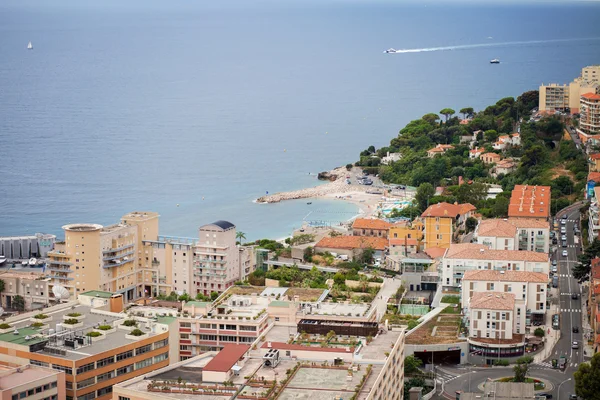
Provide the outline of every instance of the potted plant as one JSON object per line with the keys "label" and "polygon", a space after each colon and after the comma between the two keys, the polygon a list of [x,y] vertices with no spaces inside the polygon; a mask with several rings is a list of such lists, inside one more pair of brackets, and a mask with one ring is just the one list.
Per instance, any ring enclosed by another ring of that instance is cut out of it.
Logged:
{"label": "potted plant", "polygon": [[125,336],[128,339],[134,340],[138,340],[143,339],[149,337],[149,334],[145,333],[141,330],[137,328],[136,328],[132,330]]}
{"label": "potted plant", "polygon": [[63,325],[67,325],[70,328],[74,328],[83,326],[83,322],[81,322],[77,319],[73,318],[71,318],[63,321]]}
{"label": "potted plant", "polygon": [[126,319],[128,320],[124,320],[118,327],[120,329],[128,331],[132,331],[132,330],[136,329],[138,324],[136,320],[132,319]]}
{"label": "potted plant", "polygon": [[6,323],[1,323],[0,326],[0,333],[7,333],[13,330],[13,328],[10,324]]}
{"label": "potted plant", "polygon": [[68,319],[72,318],[76,319],[81,320],[85,318],[85,315],[82,314],[77,312],[71,312],[73,313],[69,313],[63,316],[63,319]]}
{"label": "potted plant", "polygon": [[116,331],[116,328],[111,325],[105,324],[98,326],[95,330],[103,334],[105,334],[112,333]]}
{"label": "potted plant", "polygon": [[94,342],[105,339],[105,335],[97,331],[93,331],[86,333],[86,337],[87,336],[91,338],[92,342]]}
{"label": "potted plant", "polygon": [[47,315],[42,313],[41,313],[33,316],[30,320],[33,322],[39,322],[46,323],[52,320],[52,316]]}

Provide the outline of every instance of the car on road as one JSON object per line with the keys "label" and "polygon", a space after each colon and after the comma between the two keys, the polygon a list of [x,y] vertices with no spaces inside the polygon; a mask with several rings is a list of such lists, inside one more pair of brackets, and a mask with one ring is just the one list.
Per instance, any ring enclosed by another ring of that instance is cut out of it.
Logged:
{"label": "car on road", "polygon": [[572,394],[569,396],[569,400],[578,400],[578,398],[576,394]]}
{"label": "car on road", "polygon": [[551,266],[556,266],[557,264],[557,260],[555,259],[553,259],[551,263],[553,265]]}
{"label": "car on road", "polygon": [[579,345],[577,341],[573,341],[572,344],[572,349],[578,349],[579,347]]}
{"label": "car on road", "polygon": [[552,283],[552,287],[557,288],[558,286],[558,276],[553,276]]}
{"label": "car on road", "polygon": [[555,265],[553,265],[551,271],[553,273],[557,273],[557,266]]}
{"label": "car on road", "polygon": [[567,220],[568,219],[568,215],[566,214],[562,216],[563,221],[564,220]]}
{"label": "car on road", "polygon": [[562,219],[564,220],[561,220],[561,225],[564,226],[566,225],[566,220]]}
{"label": "car on road", "polygon": [[579,328],[577,326],[573,326],[572,331],[573,333],[577,333],[579,332]]}
{"label": "car on road", "polygon": [[564,234],[566,233],[566,229],[563,225],[563,227],[561,227],[561,233]]}
{"label": "car on road", "polygon": [[567,239],[566,233],[565,235],[564,233],[561,237],[562,242],[563,241],[566,241]]}
{"label": "car on road", "polygon": [[546,399],[552,399],[552,394],[550,393],[538,393],[537,392],[536,397],[544,397]]}
{"label": "car on road", "polygon": [[565,257],[569,256],[568,255],[568,251],[567,250],[563,250],[562,252],[562,256]]}
{"label": "car on road", "polygon": [[573,293],[572,292],[571,297],[573,300],[577,300],[579,297],[578,293]]}
{"label": "car on road", "polygon": [[[566,241],[562,241],[561,247],[565,248],[567,247],[567,243]],[[563,255],[565,255],[564,252],[566,251],[563,251]]]}

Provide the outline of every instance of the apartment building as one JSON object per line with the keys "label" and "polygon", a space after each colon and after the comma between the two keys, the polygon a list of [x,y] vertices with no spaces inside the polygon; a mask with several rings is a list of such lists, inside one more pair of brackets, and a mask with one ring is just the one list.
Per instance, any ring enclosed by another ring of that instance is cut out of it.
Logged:
{"label": "apartment building", "polygon": [[143,263],[143,256],[141,252],[143,240],[155,239],[158,234],[158,214],[151,212],[134,212],[125,215],[119,223],[105,227],[97,224],[71,224],[63,226],[66,241],[62,244],[56,244],[54,250],[48,252],[48,268],[52,284],[66,287],[72,296],[90,290],[100,290],[117,293],[123,293],[127,301],[143,296],[142,276],[141,267]]}
{"label": "apartment building", "polygon": [[600,153],[592,153],[594,154],[589,154],[588,159],[588,161],[590,165],[590,172],[600,172]]}
{"label": "apartment building", "polygon": [[386,221],[378,219],[371,219],[357,218],[353,223],[352,227],[352,231],[354,236],[361,236],[378,237],[387,238],[389,229],[393,225]]}
{"label": "apartment building", "polygon": [[549,258],[547,253],[542,253],[529,251],[509,250],[492,250],[487,245],[466,243],[467,244],[453,244],[446,252],[442,260],[440,273],[443,287],[447,289],[458,290],[462,283],[463,276],[467,271],[476,270],[505,271],[515,271],[538,272],[548,275],[549,271]]}
{"label": "apartment building", "polygon": [[9,271],[11,272],[6,272],[2,274],[1,278],[4,283],[4,289],[0,294],[1,306],[10,309],[15,308],[14,303],[15,296],[20,296],[24,299],[25,310],[29,310],[46,307],[50,301],[54,299],[54,295],[50,292],[50,279],[45,276],[41,270],[34,272],[27,271],[23,272],[17,270]]}
{"label": "apartment building", "polygon": [[538,272],[484,270],[465,271],[462,282],[461,301],[464,308],[468,308],[470,300],[476,293],[512,293],[515,297],[515,308],[514,329],[515,333],[525,333],[525,327],[535,322],[543,323],[546,310],[548,275]]}
{"label": "apartment building", "polygon": [[[82,293],[79,300],[61,304],[43,310],[40,314],[29,313],[9,318],[5,322],[11,326],[0,334],[0,363],[16,367],[29,364],[62,372],[65,377],[65,395],[59,399],[74,400],[87,400],[96,399],[107,400],[111,398],[113,385],[168,365],[169,361],[169,325],[138,317],[132,318],[121,312],[123,308],[123,295],[97,291]],[[34,320],[39,326],[31,326]]]}
{"label": "apartment building", "polygon": [[409,254],[416,254],[421,250],[423,237],[423,224],[419,223],[419,224],[410,225],[406,224],[402,225],[395,225],[389,228],[389,235],[388,254],[391,256],[405,256]]}
{"label": "apartment building", "polygon": [[573,114],[580,113],[580,99],[582,94],[589,93],[597,93],[600,89],[600,65],[583,67],[580,77],[576,78],[569,84],[565,84],[561,85],[554,83],[546,85],[542,84],[539,88],[539,110],[542,112],[569,111]]}
{"label": "apartment building", "polygon": [[435,147],[427,151],[428,158],[432,158],[436,156],[436,155],[440,155],[445,153],[449,150],[454,149],[454,145],[437,144]]}
{"label": "apartment building", "polygon": [[473,235],[473,239],[479,244],[484,245],[493,250],[517,250],[517,228],[505,219],[488,219],[480,221]]}
{"label": "apartment building", "polygon": [[548,253],[550,244],[550,227],[549,222],[532,218],[511,218],[509,219],[494,219],[482,220],[479,224],[474,233],[474,238],[478,244],[482,244],[487,246],[493,250],[526,250],[544,253]]}
{"label": "apartment building", "polygon": [[443,202],[428,207],[421,216],[424,221],[424,236],[425,234],[424,245],[425,249],[433,247],[449,248],[453,239],[455,229],[463,225],[466,220],[476,209],[473,205],[468,203],[462,204],[451,204]]}
{"label": "apartment building", "polygon": [[29,365],[25,365],[18,367],[10,367],[0,366],[0,398],[4,400],[32,399],[35,400],[59,400],[66,399],[65,373],[61,371]]}
{"label": "apartment building", "polygon": [[600,238],[600,208],[599,204],[600,200],[600,186],[593,186],[591,189],[592,196],[589,196],[589,191],[586,196],[590,201],[590,205],[588,211],[588,239],[590,243],[596,238]]}
{"label": "apartment building", "polygon": [[480,158],[484,164],[493,164],[497,163],[501,160],[502,156],[498,154],[493,152],[489,152],[481,155]]}
{"label": "apartment building", "polygon": [[520,133],[513,133],[509,135],[503,135],[499,136],[496,142],[491,146],[496,150],[503,150],[510,146],[520,146],[521,142]]}
{"label": "apartment building", "polygon": [[550,215],[551,193],[551,186],[516,185],[512,191],[509,205],[508,214],[509,218],[533,218],[548,221]]}
{"label": "apartment building", "polygon": [[550,248],[550,225],[548,221],[540,218],[509,218],[508,221],[510,224],[514,225],[517,230],[517,245],[516,250],[525,250],[549,254]]}
{"label": "apartment building", "polygon": [[381,237],[357,236],[337,236],[333,237],[324,237],[314,245],[314,251],[318,253],[322,253],[326,252],[335,253],[339,255],[346,255],[350,259],[360,256],[364,250],[369,248],[374,250],[374,258],[382,257],[386,248],[388,245],[388,239]]}
{"label": "apartment building", "polygon": [[594,93],[586,93],[581,95],[580,104],[580,116],[578,130],[589,135],[600,134],[600,94]]}

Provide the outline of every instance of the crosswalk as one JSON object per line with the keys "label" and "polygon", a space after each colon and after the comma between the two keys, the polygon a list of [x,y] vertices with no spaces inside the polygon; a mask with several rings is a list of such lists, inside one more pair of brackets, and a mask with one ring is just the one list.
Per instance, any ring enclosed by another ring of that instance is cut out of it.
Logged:
{"label": "crosswalk", "polygon": [[572,278],[572,275],[570,274],[558,274],[554,276],[569,278]]}
{"label": "crosswalk", "polygon": [[562,313],[579,313],[583,311],[580,309],[560,309],[559,311]]}
{"label": "crosswalk", "polygon": [[560,293],[561,296],[570,296],[573,294],[571,293]]}
{"label": "crosswalk", "polygon": [[[536,363],[532,363],[530,367],[530,369],[554,369],[551,363],[547,362],[538,362]],[[576,368],[578,365],[578,363],[573,363],[573,362],[567,364],[568,367],[572,367]]]}
{"label": "crosswalk", "polygon": [[447,383],[459,377],[461,375],[456,375],[446,371],[442,370],[438,368],[439,369],[436,369],[437,374],[437,378]]}

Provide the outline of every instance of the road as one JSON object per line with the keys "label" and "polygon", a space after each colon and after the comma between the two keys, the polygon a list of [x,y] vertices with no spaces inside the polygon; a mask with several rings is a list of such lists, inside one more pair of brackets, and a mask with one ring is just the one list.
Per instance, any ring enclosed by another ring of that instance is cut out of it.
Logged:
{"label": "road", "polygon": [[[558,227],[566,226],[567,247],[563,248],[561,244],[561,233],[556,233],[559,237],[559,245],[556,256],[558,261],[560,320],[560,338],[553,350],[552,355],[545,361],[551,366],[551,359],[557,359],[562,356],[567,357],[567,367],[564,372],[566,377],[572,377],[579,364],[584,361],[583,348],[582,310],[581,288],[572,274],[573,267],[577,264],[579,254],[581,254],[581,244],[575,244],[574,226],[579,226],[580,220],[579,207],[571,207],[559,212],[556,218],[561,221]],[[569,394],[574,393],[574,381],[572,380],[561,387],[560,397],[567,399]],[[572,342],[576,340],[579,344],[579,349],[572,349]],[[579,333],[573,333],[572,327],[579,327]],[[579,296],[575,301],[571,296],[574,292]],[[563,216],[567,215],[566,223],[562,226]],[[566,250],[566,256],[562,254]]]}
{"label": "road", "polygon": [[583,150],[582,142],[581,141],[578,134],[577,134],[575,129],[573,126],[567,125],[566,127],[568,132],[569,132],[571,138],[579,150]]}

